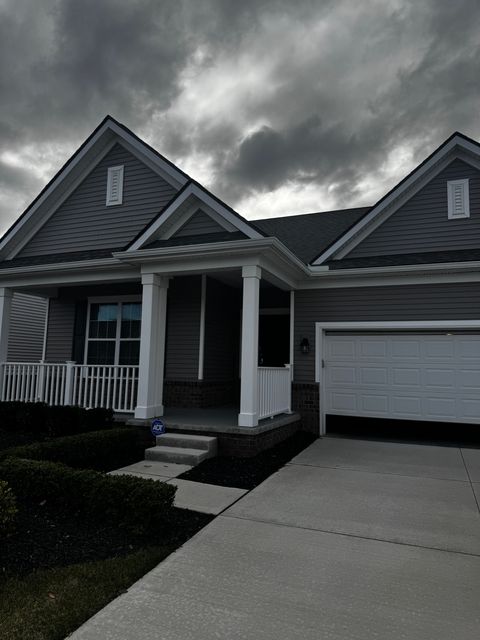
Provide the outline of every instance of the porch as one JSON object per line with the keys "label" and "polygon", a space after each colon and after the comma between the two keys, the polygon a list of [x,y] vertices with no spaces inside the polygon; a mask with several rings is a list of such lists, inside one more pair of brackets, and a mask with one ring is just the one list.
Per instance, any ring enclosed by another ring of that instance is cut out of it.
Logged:
{"label": "porch", "polygon": [[[62,363],[19,363],[7,362],[2,364],[2,380],[1,401],[32,402],[43,402],[52,406],[73,405],[88,409],[100,407],[112,409],[116,414],[134,414],[137,403],[139,380],[139,366],[104,366],[77,364],[72,361]],[[258,422],[284,413],[291,414],[291,382],[290,365],[283,367],[257,367]],[[162,413],[170,428],[180,425],[194,428],[229,429],[238,426],[238,409],[232,405],[206,408],[170,407]]]}
{"label": "porch", "polygon": [[[149,423],[153,417],[163,416],[170,429],[176,424],[194,429],[255,430],[263,425],[269,431],[274,425],[276,416],[291,414],[292,293],[272,282],[271,276],[256,265],[241,268],[188,275],[178,274],[166,276],[150,273],[142,275],[141,281],[61,288],[50,299],[43,358],[39,363],[7,360],[9,313],[11,290],[3,289],[0,301],[0,395],[1,401],[44,402],[50,405],[74,405],[86,408],[105,407],[132,420]],[[29,293],[41,293],[29,287]]]}

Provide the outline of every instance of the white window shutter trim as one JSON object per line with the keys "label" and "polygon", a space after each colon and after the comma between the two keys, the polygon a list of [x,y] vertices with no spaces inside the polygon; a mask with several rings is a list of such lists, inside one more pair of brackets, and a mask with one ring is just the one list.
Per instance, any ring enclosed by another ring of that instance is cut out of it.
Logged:
{"label": "white window shutter trim", "polygon": [[448,219],[467,218],[470,216],[469,203],[469,179],[461,179],[463,180],[449,181],[447,182],[448,192]]}
{"label": "white window shutter trim", "polygon": [[123,204],[123,184],[124,166],[108,167],[107,186],[106,206]]}

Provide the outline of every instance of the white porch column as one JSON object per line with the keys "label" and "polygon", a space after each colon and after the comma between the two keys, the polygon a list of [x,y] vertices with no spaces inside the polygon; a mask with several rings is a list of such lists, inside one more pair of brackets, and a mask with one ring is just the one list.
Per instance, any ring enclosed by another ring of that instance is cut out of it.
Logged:
{"label": "white porch column", "polygon": [[[8,347],[10,323],[11,310],[13,293],[11,289],[1,287],[0,290],[0,365],[2,365],[7,361],[8,355]],[[3,387],[4,367],[0,366],[0,396],[0,398],[3,392]]]}
{"label": "white porch column", "polygon": [[253,427],[258,425],[258,338],[259,316],[259,297],[261,270],[258,266],[245,266],[242,269],[243,287],[242,328],[240,412],[238,418],[239,426]]}
{"label": "white porch column", "polygon": [[143,274],[142,279],[143,290],[142,301],[142,312],[137,405],[135,411],[135,418],[146,419],[163,415],[163,393],[166,321],[168,278],[159,276],[155,274]]}

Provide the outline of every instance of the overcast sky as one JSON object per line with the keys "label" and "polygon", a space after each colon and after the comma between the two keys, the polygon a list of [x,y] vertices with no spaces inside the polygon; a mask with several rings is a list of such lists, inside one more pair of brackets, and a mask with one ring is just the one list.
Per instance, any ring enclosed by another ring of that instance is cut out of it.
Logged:
{"label": "overcast sky", "polygon": [[249,218],[254,218],[372,204],[456,129],[480,140],[480,3],[476,0],[174,0],[0,0],[0,230],[5,230],[108,112]]}

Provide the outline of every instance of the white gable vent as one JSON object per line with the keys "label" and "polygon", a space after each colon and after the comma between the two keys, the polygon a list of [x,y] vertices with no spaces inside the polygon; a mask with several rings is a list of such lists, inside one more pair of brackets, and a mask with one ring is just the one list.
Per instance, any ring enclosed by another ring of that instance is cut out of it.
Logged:
{"label": "white gable vent", "polygon": [[470,216],[469,201],[469,179],[460,179],[462,180],[448,181],[447,183],[448,199],[448,219],[467,218]]}
{"label": "white gable vent", "polygon": [[122,204],[123,198],[123,183],[124,165],[120,166],[110,167],[108,169],[107,187],[106,204],[108,206]]}

